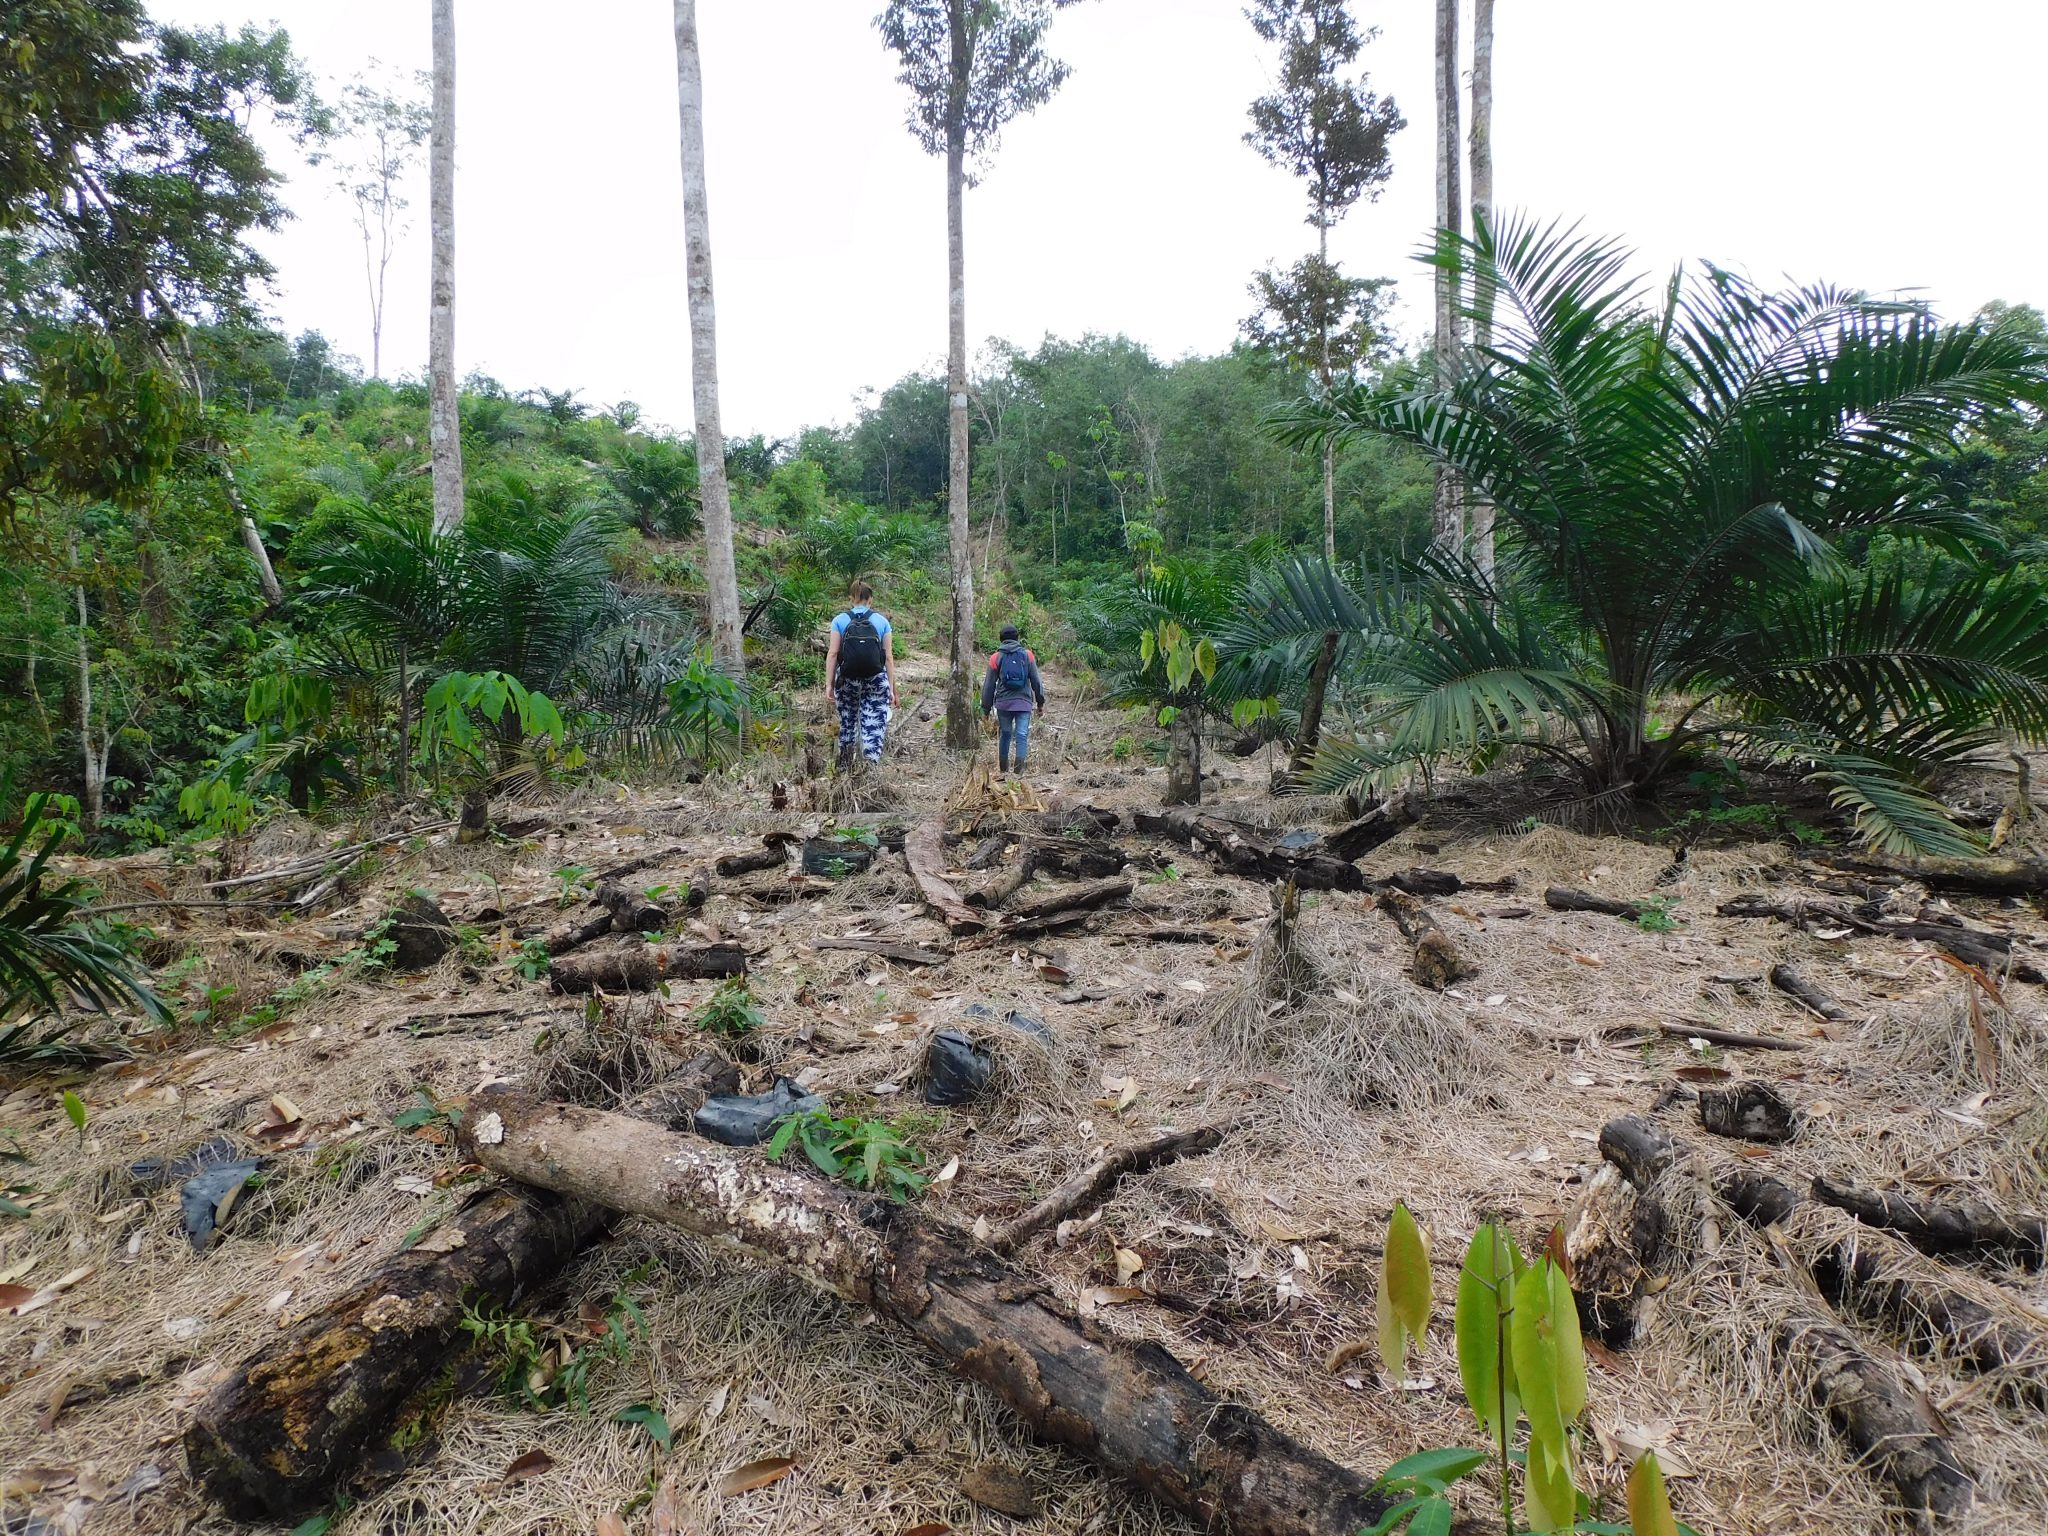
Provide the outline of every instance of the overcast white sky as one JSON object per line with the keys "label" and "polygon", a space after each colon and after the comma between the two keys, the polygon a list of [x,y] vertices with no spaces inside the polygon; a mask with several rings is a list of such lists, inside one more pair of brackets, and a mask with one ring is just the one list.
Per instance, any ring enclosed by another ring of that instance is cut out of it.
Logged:
{"label": "overcast white sky", "polygon": [[[2048,56],[2048,4],[2033,0],[1500,0],[1495,61],[1496,201],[1628,237],[1648,269],[1703,255],[1754,273],[1922,291],[1956,314],[1993,299],[2048,301],[2048,209],[2035,182],[2040,62]],[[1124,332],[1166,357],[1227,348],[1244,313],[1250,271],[1310,248],[1300,187],[1241,144],[1248,100],[1268,86],[1269,64],[1234,0],[1093,0],[1059,15],[1050,40],[1075,73],[1053,102],[1010,128],[991,173],[967,201],[969,333],[1034,345],[1045,333]],[[631,397],[656,420],[687,428],[690,418],[671,6],[663,0],[458,0],[458,362],[519,387],[577,388],[594,405]],[[725,430],[775,435],[850,416],[857,392],[944,358],[944,171],[903,130],[904,97],[870,22],[882,0],[699,0]],[[1403,278],[1402,330],[1427,327],[1428,288],[1410,259],[1431,221],[1431,0],[1354,0],[1360,21],[1383,29],[1361,60],[1408,117],[1384,197],[1357,208],[1333,238],[1333,254],[1353,272]],[[318,75],[338,81],[374,57],[407,70],[430,64],[428,0],[152,0],[156,16],[185,23],[281,22]],[[369,332],[357,233],[321,172],[293,164],[287,197],[299,218],[267,246],[279,269],[278,316],[368,358]],[[393,263],[384,345],[386,375],[418,371],[427,346],[425,176],[416,185],[414,227]]]}

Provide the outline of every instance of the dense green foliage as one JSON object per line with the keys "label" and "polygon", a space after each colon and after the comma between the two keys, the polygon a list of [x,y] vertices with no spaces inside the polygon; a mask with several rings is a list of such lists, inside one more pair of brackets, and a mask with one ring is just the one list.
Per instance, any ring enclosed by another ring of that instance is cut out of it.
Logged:
{"label": "dense green foliage", "polygon": [[2026,327],[1993,317],[1945,327],[1923,308],[1818,286],[1773,294],[1713,267],[1646,303],[1616,244],[1512,221],[1440,257],[1467,286],[1475,278],[1499,291],[1497,342],[1446,386],[1352,388],[1297,412],[1293,437],[1364,433],[1402,438],[1462,475],[1497,504],[1504,553],[1498,589],[1452,557],[1354,586],[1305,568],[1269,585],[1232,637],[1241,652],[1269,648],[1280,665],[1332,628],[1354,636],[1352,685],[1366,700],[1370,740],[1324,754],[1324,782],[1352,785],[1430,758],[1519,751],[1541,755],[1575,776],[1592,799],[1648,796],[1711,748],[1745,750],[1807,765],[1880,843],[1953,852],[1968,846],[1921,791],[1930,773],[2007,735],[2048,735],[2048,642],[2039,583],[2007,567],[1994,530],[1944,491],[1929,467],[1967,430],[1991,431],[2048,401],[2048,351]]}

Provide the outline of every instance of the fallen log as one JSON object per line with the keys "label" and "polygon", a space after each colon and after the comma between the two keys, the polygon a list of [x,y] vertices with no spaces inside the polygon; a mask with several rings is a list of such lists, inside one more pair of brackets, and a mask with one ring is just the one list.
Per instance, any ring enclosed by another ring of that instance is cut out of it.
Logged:
{"label": "fallen log", "polygon": [[2024,859],[1918,857],[1912,859],[1898,858],[1873,851],[1860,852],[1824,851],[1804,856],[1834,869],[1861,875],[1890,876],[1913,880],[1931,889],[1991,897],[2018,897],[2048,893],[2048,860]]}
{"label": "fallen log", "polygon": [[[596,872],[592,878],[599,883],[621,880],[685,854],[688,850],[681,845],[675,845],[658,852],[646,854]],[[697,906],[702,904],[702,896],[693,896],[690,905]]]}
{"label": "fallen log", "polygon": [[608,914],[614,928],[620,932],[659,932],[668,926],[669,914],[661,905],[641,892],[614,881],[604,881],[595,886],[593,898]]}
{"label": "fallen log", "polygon": [[1448,935],[1417,899],[1399,891],[1387,890],[1381,892],[1376,901],[1377,908],[1392,919],[1412,948],[1411,964],[1413,977],[1421,985],[1440,992],[1473,971],[1460,954]]}
{"label": "fallen log", "polygon": [[1329,852],[1327,842],[1301,849],[1286,848],[1248,826],[1190,808],[1133,812],[1137,831],[1168,838],[1206,856],[1225,872],[1263,881],[1294,880],[1301,890],[1365,890],[1365,877],[1353,862]]}
{"label": "fallen log", "polygon": [[1940,1256],[1959,1255],[1992,1259],[2026,1269],[2041,1269],[2048,1260],[2048,1222],[2038,1216],[2006,1213],[1978,1200],[1946,1205],[1910,1195],[1841,1184],[1817,1175],[1810,1186],[1813,1199],[1848,1212],[1866,1225],[1893,1232],[1923,1252]]}
{"label": "fallen log", "polygon": [[1086,1206],[1100,1201],[1122,1178],[1147,1172],[1180,1159],[1215,1149],[1227,1134],[1229,1127],[1206,1126],[1166,1133],[1152,1139],[1106,1153],[1090,1162],[1058,1187],[995,1231],[988,1244],[995,1253],[1008,1254],[1027,1238],[1070,1217]]}
{"label": "fallen log", "polygon": [[1055,914],[1090,910],[1129,896],[1135,887],[1129,878],[1114,878],[1075,884],[1058,884],[1025,892],[1009,901],[1007,912],[1022,922],[1044,918]]}
{"label": "fallen log", "polygon": [[1467,880],[1452,872],[1417,866],[1378,877],[1368,877],[1365,888],[1371,892],[1391,888],[1419,897],[1443,897],[1466,891],[1482,891],[1496,893],[1513,892],[1518,886],[1518,878],[1512,874],[1490,880]]}
{"label": "fallen log", "polygon": [[1866,1352],[1844,1328],[1812,1317],[1789,1317],[1773,1328],[1772,1350],[1795,1375],[1805,1378],[1812,1396],[1867,1469],[1891,1485],[1905,1508],[1922,1528],[1967,1513],[1974,1501],[1975,1487],[1926,1402],[1895,1371]]}
{"label": "fallen log", "polygon": [[1809,931],[1819,927],[1844,928],[1869,935],[1929,943],[1995,977],[2008,972],[2017,979],[2037,983],[2048,979],[2040,968],[2017,951],[2010,935],[1970,927],[1959,922],[1905,921],[1873,917],[1838,903],[1750,894],[1722,903],[1716,911],[1726,917],[1775,919]]}
{"label": "fallen log", "polygon": [[1015,864],[966,898],[969,905],[977,908],[999,909],[1028,884],[1036,870],[1036,857],[1033,845],[1028,842],[1022,846]]}
{"label": "fallen log", "polygon": [[938,912],[950,932],[957,934],[973,933],[987,926],[988,919],[965,904],[945,878],[943,827],[939,821],[928,821],[921,824],[906,837],[904,848],[906,862],[925,902]]}
{"label": "fallen log", "polygon": [[547,930],[540,936],[543,947],[550,957],[558,957],[613,931],[610,912],[601,913]]}
{"label": "fallen log", "polygon": [[1721,1047],[1794,1051],[1808,1049],[1810,1042],[1779,1038],[1723,1029],[1692,1021],[1646,1021],[1619,1027],[1622,1031],[1649,1030],[1669,1038],[1686,1039],[1697,1038]]}
{"label": "fallen log", "polygon": [[1423,803],[1405,791],[1397,794],[1348,823],[1324,834],[1321,845],[1341,860],[1353,861],[1376,849],[1422,819]]}
{"label": "fallen log", "polygon": [[898,963],[921,966],[941,964],[950,958],[950,952],[902,944],[882,939],[863,936],[815,938],[809,941],[814,949],[865,953]]}
{"label": "fallen log", "polygon": [[1775,1088],[1764,1082],[1748,1081],[1724,1088],[1701,1088],[1698,1097],[1698,1112],[1703,1128],[1713,1134],[1765,1144],[1780,1144],[1793,1140],[1802,1124],[1798,1110]]}
{"label": "fallen log", "polygon": [[608,950],[562,956],[550,962],[550,979],[554,990],[564,993],[586,993],[600,988],[610,991],[650,991],[663,981],[681,979],[714,979],[746,975],[748,958],[746,949],[734,944],[716,944],[707,946],[653,945],[642,942]]}
{"label": "fallen log", "polygon": [[981,839],[963,862],[963,868],[970,871],[984,871],[994,868],[1002,862],[1010,840],[1006,834],[995,833]]}
{"label": "fallen log", "polygon": [[[431,1404],[415,1402],[469,1342],[460,1327],[466,1304],[510,1304],[556,1276],[580,1248],[606,1230],[613,1218],[603,1207],[520,1186],[502,1186],[479,1194],[417,1244],[386,1259],[363,1281],[248,1357],[202,1401],[183,1439],[191,1475],[238,1520],[290,1520],[327,1505],[369,1454],[398,1440]],[[666,1127],[687,1122],[706,1095],[737,1088],[737,1073],[724,1059],[706,1053],[626,1107]]]}
{"label": "fallen log", "polygon": [[1856,1016],[1823,988],[1803,976],[1790,965],[1781,963],[1772,966],[1769,972],[1769,982],[1821,1018],[1830,1022],[1849,1022]]}
{"label": "fallen log", "polygon": [[1635,922],[1655,908],[1648,902],[1616,898],[1570,888],[1554,886],[1546,889],[1544,894],[1545,904],[1553,910],[1583,912],[1612,916]]}
{"label": "fallen log", "polygon": [[[1993,1309],[1916,1270],[1916,1260],[1906,1245],[1885,1232],[1858,1230],[1822,1248],[1805,1266],[1821,1293],[1834,1306],[1894,1330],[1915,1348],[1939,1350],[1973,1372],[1995,1376],[2006,1397],[2048,1405],[2048,1340],[2018,1321],[2001,1318]],[[1760,1227],[1783,1224],[1805,1201],[1793,1187],[1767,1175],[1736,1171],[1716,1177],[1716,1193],[1744,1220]]]}
{"label": "fallen log", "polygon": [[1390,1505],[1365,1478],[1298,1444],[1249,1408],[1216,1398],[1163,1347],[1121,1339],[1069,1314],[1039,1286],[989,1255],[966,1251],[911,1210],[875,1200],[744,1153],[656,1130],[623,1116],[543,1103],[521,1093],[491,1087],[473,1098],[461,1132],[465,1150],[495,1172],[671,1224],[786,1266],[901,1327],[958,1372],[988,1388],[1045,1440],[1070,1448],[1204,1526],[1254,1536],[1352,1536]]}
{"label": "fallen log", "polygon": [[783,868],[788,861],[780,841],[752,851],[723,855],[714,861],[714,872],[721,877],[735,877],[751,873]]}
{"label": "fallen log", "polygon": [[1112,877],[1120,873],[1130,861],[1119,844],[1103,839],[1069,836],[1032,838],[1028,844],[1034,871],[1068,879],[1098,879]]}

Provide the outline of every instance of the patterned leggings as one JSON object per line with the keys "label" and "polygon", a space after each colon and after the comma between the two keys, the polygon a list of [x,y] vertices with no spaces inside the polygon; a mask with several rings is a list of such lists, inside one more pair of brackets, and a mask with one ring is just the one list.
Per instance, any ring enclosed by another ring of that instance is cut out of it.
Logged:
{"label": "patterned leggings", "polygon": [[839,679],[835,693],[840,722],[839,743],[842,751],[851,747],[857,738],[862,755],[868,762],[880,762],[891,712],[891,686],[886,673],[867,679]]}

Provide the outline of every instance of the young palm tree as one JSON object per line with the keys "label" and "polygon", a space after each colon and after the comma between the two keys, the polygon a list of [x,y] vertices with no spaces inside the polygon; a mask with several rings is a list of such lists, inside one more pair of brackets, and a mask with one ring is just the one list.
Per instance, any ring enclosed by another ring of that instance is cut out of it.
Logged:
{"label": "young palm tree", "polygon": [[[1973,418],[2048,402],[2048,353],[2019,331],[1994,321],[1942,326],[1923,308],[1821,286],[1769,293],[1720,268],[1676,274],[1653,303],[1624,275],[1629,255],[1614,243],[1510,219],[1430,254],[1462,289],[1495,295],[1495,339],[1450,378],[1400,395],[1355,388],[1301,407],[1282,430],[1300,443],[1375,431],[1410,441],[1495,504],[1502,547],[1497,587],[1464,562],[1435,556],[1404,581],[1357,591],[1308,578],[1268,588],[1227,639],[1252,655],[1347,622],[1359,639],[1352,683],[1375,690],[1374,742],[1324,753],[1323,781],[1355,781],[1400,761],[1511,745],[1560,760],[1599,798],[1646,797],[1711,744],[1747,746],[1805,761],[1882,845],[1954,850],[1967,844],[1920,789],[1928,772],[2005,734],[2048,735],[2048,635],[2034,582],[1990,565],[1991,531],[1934,493],[1926,464]],[[1653,735],[1652,710],[1670,705],[1675,723]]]}

